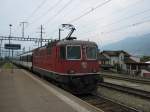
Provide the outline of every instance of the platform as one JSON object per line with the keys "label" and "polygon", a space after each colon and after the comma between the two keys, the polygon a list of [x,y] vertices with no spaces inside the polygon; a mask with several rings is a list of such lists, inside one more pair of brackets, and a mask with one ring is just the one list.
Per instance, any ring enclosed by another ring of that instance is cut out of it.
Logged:
{"label": "platform", "polygon": [[0,70],[0,112],[104,112],[92,106],[74,96],[67,92],[45,81],[41,79],[29,72],[25,70],[21,69],[14,69],[14,71],[10,70],[12,69],[9,69],[5,70]]}

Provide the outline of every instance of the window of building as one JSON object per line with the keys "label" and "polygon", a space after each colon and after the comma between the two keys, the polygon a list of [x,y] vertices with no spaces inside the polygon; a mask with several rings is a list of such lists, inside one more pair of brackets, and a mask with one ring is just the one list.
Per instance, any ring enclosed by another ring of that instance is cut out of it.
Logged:
{"label": "window of building", "polygon": [[136,70],[136,65],[132,65],[131,68],[132,70]]}

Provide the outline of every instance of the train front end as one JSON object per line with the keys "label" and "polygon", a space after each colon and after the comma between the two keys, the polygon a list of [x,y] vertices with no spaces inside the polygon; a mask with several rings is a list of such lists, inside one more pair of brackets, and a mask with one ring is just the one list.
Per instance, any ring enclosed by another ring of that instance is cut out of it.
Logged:
{"label": "train front end", "polygon": [[[95,42],[86,41],[72,40],[67,40],[63,41],[59,41],[57,45],[59,46],[60,56],[61,59],[59,60],[58,69],[57,71],[67,75],[67,83],[69,90],[71,90],[73,93],[78,94],[90,93],[96,90],[98,81],[100,78],[99,73],[98,75],[99,69],[99,65],[97,59],[98,48]],[[65,86],[66,88],[66,85]]]}

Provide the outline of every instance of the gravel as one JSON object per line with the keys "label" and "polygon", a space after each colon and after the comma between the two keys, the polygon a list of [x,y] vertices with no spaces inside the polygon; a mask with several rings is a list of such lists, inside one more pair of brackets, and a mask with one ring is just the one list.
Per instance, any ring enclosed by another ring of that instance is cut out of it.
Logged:
{"label": "gravel", "polygon": [[103,87],[99,87],[97,91],[98,93],[99,94],[108,98],[116,102],[118,102],[122,104],[124,104],[131,107],[135,108],[139,110],[141,110],[141,112],[150,112],[150,100],[146,99],[143,99],[139,97],[125,93],[121,92],[111,89],[110,89]]}

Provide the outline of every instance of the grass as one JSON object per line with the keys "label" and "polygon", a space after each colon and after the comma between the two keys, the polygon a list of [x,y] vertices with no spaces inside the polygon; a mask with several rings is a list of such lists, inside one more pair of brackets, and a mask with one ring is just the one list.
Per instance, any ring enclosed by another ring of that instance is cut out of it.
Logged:
{"label": "grass", "polygon": [[2,67],[4,69],[12,69],[13,67],[13,65],[12,64],[8,62],[9,63],[5,63]]}

